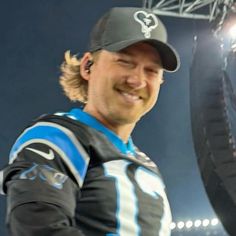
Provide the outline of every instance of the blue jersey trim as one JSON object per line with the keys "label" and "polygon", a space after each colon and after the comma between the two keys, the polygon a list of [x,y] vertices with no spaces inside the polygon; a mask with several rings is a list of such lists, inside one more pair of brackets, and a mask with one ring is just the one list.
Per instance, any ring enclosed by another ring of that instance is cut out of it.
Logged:
{"label": "blue jersey trim", "polygon": [[38,142],[47,144],[57,151],[68,164],[69,162],[69,167],[75,167],[77,171],[73,174],[79,174],[80,180],[80,184],[82,183],[85,177],[88,165],[89,160],[90,159],[86,156],[80,154],[84,151],[81,148],[81,144],[77,140],[71,131],[59,125],[51,123],[45,122],[40,122],[35,125],[27,129],[23,133],[16,141],[11,150],[10,155],[10,163],[13,162],[19,152],[27,145]]}
{"label": "blue jersey trim", "polygon": [[95,118],[89,114],[83,111],[82,109],[78,108],[74,108],[68,113],[66,113],[64,114],[70,117],[74,117],[77,120],[101,132],[108,138],[111,143],[113,143],[116,148],[122,153],[126,155],[129,154],[134,155],[135,153],[135,148],[133,143],[131,137],[129,139],[127,144],[124,143],[122,139],[119,137],[112,131],[107,128],[102,124]]}

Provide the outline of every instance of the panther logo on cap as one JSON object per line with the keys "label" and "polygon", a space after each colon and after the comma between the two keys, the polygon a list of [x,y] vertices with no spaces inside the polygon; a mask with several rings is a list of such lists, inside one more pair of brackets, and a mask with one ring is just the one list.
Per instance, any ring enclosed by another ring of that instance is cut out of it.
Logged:
{"label": "panther logo on cap", "polygon": [[155,15],[151,13],[148,13],[144,11],[136,11],[134,15],[134,19],[139,23],[141,24],[142,29],[142,33],[144,33],[144,37],[146,38],[150,38],[151,36],[151,31],[157,27],[158,25],[158,21]]}

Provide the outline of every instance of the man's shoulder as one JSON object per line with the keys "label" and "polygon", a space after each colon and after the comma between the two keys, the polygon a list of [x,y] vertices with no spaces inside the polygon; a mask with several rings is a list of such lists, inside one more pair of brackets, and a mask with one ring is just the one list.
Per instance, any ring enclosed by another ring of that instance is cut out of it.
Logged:
{"label": "man's shoulder", "polygon": [[[69,112],[63,112],[59,111],[61,112],[47,113],[45,113],[37,117],[31,121],[29,125],[25,128],[25,130],[40,126],[49,127],[54,127],[64,131],[67,129],[71,130],[73,132],[84,126],[82,122],[81,122]],[[47,128],[49,129],[45,129],[45,132],[50,132],[51,129]]]}

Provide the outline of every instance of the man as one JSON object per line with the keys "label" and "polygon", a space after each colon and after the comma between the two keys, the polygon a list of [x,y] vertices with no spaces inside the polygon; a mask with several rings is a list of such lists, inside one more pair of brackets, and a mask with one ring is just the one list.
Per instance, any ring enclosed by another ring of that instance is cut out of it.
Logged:
{"label": "man", "polygon": [[92,31],[89,49],[79,60],[68,52],[65,53],[65,61],[62,65],[62,73],[60,81],[66,95],[73,101],[79,101],[83,103],[82,107],[73,109],[69,112],[42,116],[25,130],[16,141],[12,148],[10,155],[10,162],[3,172],[3,192],[7,194],[8,201],[7,220],[10,235],[17,236],[50,236],[143,236],[170,235],[171,214],[163,183],[159,172],[155,164],[132,143],[131,134],[138,120],[154,106],[157,100],[160,87],[163,82],[163,71],[176,71],[179,65],[179,59],[174,49],[166,43],[166,31],[164,25],[150,10],[139,8],[111,8],[98,22]]}

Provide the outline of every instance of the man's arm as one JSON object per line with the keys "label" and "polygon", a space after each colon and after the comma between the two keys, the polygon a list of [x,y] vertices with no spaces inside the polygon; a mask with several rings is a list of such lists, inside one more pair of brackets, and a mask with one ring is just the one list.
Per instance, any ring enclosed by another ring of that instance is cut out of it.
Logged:
{"label": "man's arm", "polygon": [[10,156],[10,164],[4,169],[3,180],[3,191],[7,196],[7,223],[11,236],[31,236],[44,235],[57,236],[61,235],[80,236],[84,235],[79,229],[75,223],[75,216],[76,202],[80,196],[80,189],[82,186],[88,166],[89,158],[78,140],[72,131],[58,124],[46,122],[39,122],[25,130],[17,140],[13,146]]}
{"label": "man's arm", "polygon": [[53,150],[53,160],[47,159],[43,155],[43,153],[50,153],[45,150],[52,150],[52,148],[44,144],[31,144],[30,146],[26,146],[18,155],[14,162],[7,167],[4,171],[4,191],[7,195],[7,223],[11,236],[27,236],[48,235],[53,236],[68,235],[72,236],[73,235],[80,236],[84,235],[76,226],[74,217],[75,217],[76,200],[80,195],[80,190],[69,170],[62,161],[58,153]]}
{"label": "man's arm", "polygon": [[51,203],[39,202],[27,202],[29,203],[22,204],[15,207],[11,212],[9,216],[9,231],[10,235],[15,236],[60,236],[85,236],[78,228],[73,225],[73,218],[69,217],[64,212],[61,208]]}

